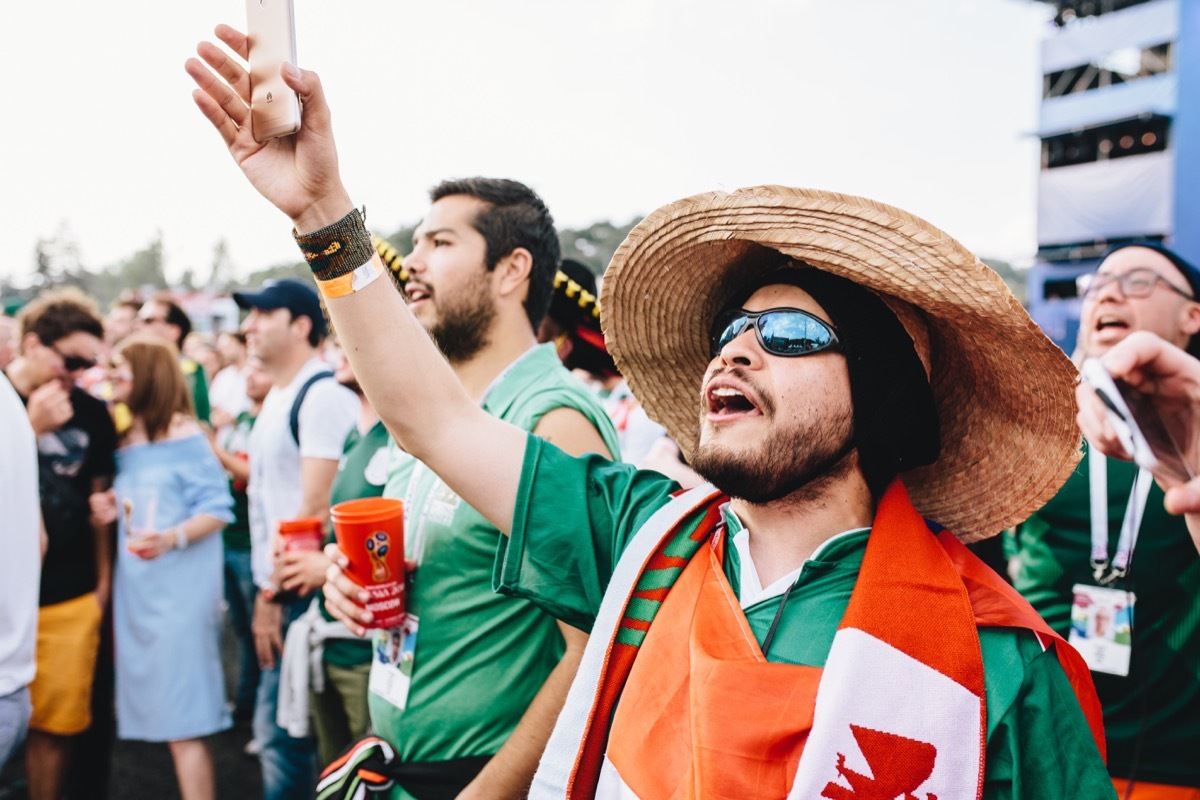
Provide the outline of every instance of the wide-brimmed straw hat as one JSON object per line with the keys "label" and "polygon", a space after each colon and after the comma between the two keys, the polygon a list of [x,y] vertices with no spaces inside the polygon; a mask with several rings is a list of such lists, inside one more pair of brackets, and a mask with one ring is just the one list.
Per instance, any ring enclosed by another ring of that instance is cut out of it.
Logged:
{"label": "wide-brimmed straw hat", "polygon": [[698,432],[702,381],[710,358],[709,329],[714,316],[759,279],[789,259],[847,278],[877,293],[898,316],[928,372],[941,423],[941,453],[936,462],[901,475],[917,511],[969,542],[987,537],[1023,520],[1055,495],[1081,457],[1073,390],[1077,372],[1067,357],[1040,330],[997,275],[954,238],[912,214],[872,200],[824,191],[767,186],[693,196],[660,208],[636,226],[616,252],[602,285],[602,322],[611,355],[650,416],[663,424],[688,457]]}

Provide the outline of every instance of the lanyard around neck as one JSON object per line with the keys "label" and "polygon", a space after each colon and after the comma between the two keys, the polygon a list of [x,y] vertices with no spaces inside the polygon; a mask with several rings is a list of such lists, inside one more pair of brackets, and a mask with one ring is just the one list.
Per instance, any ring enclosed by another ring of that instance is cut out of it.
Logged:
{"label": "lanyard around neck", "polygon": [[1107,458],[1089,444],[1089,476],[1091,535],[1091,563],[1094,578],[1100,585],[1106,585],[1127,574],[1147,501],[1152,478],[1146,470],[1139,468],[1136,473],[1123,519],[1116,552],[1110,563],[1109,552],[1107,471]]}

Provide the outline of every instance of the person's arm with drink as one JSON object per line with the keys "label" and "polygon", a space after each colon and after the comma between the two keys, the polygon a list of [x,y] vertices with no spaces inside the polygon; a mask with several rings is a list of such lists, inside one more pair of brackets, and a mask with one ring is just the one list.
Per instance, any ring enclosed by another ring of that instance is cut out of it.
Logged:
{"label": "person's arm with drink", "polygon": [[[330,561],[321,550],[291,549],[280,549],[276,552],[278,567],[275,577],[277,585],[286,591],[294,591],[303,596],[310,594],[323,584]],[[329,494],[337,469],[337,460],[306,457],[301,459],[301,477],[303,489],[303,503],[296,517],[320,519],[323,527],[327,526],[329,515]]]}

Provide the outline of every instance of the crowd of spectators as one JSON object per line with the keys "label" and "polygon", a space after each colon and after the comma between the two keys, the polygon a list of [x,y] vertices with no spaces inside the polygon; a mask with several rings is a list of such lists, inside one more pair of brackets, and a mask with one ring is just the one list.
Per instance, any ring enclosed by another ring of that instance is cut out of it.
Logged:
{"label": "crowd of spectators", "polygon": [[[561,256],[553,218],[538,194],[512,179],[470,178],[439,183],[407,257],[370,235],[346,201],[317,76],[292,70],[288,85],[306,94],[305,141],[272,169],[325,176],[311,185],[242,169],[291,219],[317,282],[283,279],[233,293],[244,319],[238,330],[198,331],[173,295],[124,296],[104,314],[78,290],[46,291],[0,325],[0,501],[6,516],[0,574],[0,766],[21,752],[30,799],[97,797],[117,738],[166,744],[183,799],[212,800],[217,788],[209,737],[243,722],[246,756],[259,759],[264,800],[380,796],[405,798],[588,796],[855,796],[1100,797],[1194,799],[1200,792],[1199,493],[1127,461],[1095,396],[1079,388],[1080,425],[1089,438],[1080,465],[1071,361],[1040,334],[993,273],[941,232],[900,210],[842,195],[774,187],[688,198],[650,215],[615,255],[603,310],[594,274]],[[1145,391],[1200,404],[1200,271],[1159,242],[1116,246],[1080,286],[1083,312],[1077,361],[1096,358]],[[397,628],[378,630],[330,522],[331,505],[376,496],[404,501],[407,615]],[[232,150],[256,148],[237,97],[193,60],[198,103]],[[1002,533],[1008,562],[993,571],[963,545]],[[301,521],[319,530],[324,549],[285,543],[280,527]],[[226,681],[219,649],[223,625],[237,641],[236,675]],[[870,237],[889,243],[885,256],[859,249]],[[241,53],[246,41],[221,28],[224,43]]]}

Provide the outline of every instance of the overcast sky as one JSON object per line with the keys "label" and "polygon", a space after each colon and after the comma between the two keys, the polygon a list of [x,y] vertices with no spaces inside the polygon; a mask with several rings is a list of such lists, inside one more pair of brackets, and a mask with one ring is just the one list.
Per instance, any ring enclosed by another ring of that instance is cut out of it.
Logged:
{"label": "overcast sky", "polygon": [[[560,225],[577,226],[604,219],[622,222],[693,193],[767,183],[823,188],[863,195],[903,207],[947,230],[981,255],[1026,262],[1034,254],[1037,161],[1038,55],[1048,16],[1045,6],[1024,0],[731,0],[297,0],[298,62],[321,73],[333,110],[344,179],[375,232],[387,233],[422,216],[428,188],[443,178],[481,174],[521,179],[543,195]],[[0,148],[0,231],[6,244],[0,276],[28,276],[37,239],[69,230],[89,268],[109,266],[145,246],[161,230],[170,277],[189,267],[207,276],[215,244],[225,238],[238,273],[297,259],[287,220],[249,187],[192,101],[183,62],[219,21],[243,27],[243,1],[63,0],[4,4],[5,47],[0,49],[6,108]]]}

